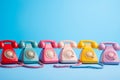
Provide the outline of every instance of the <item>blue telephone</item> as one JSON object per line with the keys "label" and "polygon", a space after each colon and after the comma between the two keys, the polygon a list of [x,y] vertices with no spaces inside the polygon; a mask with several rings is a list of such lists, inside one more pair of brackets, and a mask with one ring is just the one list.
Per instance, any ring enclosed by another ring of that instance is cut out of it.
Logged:
{"label": "blue telephone", "polygon": [[20,41],[19,46],[19,48],[23,48],[20,55],[19,60],[21,62],[25,65],[22,66],[30,68],[38,68],[43,67],[43,65],[39,66],[29,66],[24,64],[33,64],[37,63],[41,64],[39,61],[38,55],[37,54],[33,48],[36,48],[38,45],[35,41],[29,40],[25,41]]}

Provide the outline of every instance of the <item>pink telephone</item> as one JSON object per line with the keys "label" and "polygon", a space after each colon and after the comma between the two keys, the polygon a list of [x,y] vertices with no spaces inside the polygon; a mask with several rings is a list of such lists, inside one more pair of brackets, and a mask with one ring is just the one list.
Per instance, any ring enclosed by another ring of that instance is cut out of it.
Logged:
{"label": "pink telephone", "polygon": [[62,40],[64,41],[60,41],[58,44],[58,47],[63,49],[61,50],[60,55],[60,63],[77,63],[78,61],[76,54],[72,48],[77,48],[77,46],[76,42],[75,42],[71,40]]}
{"label": "pink telephone", "polygon": [[[117,64],[115,65],[119,64],[119,59],[118,55],[116,51],[119,50],[120,50],[120,47],[118,43],[112,42],[102,42],[101,44],[100,42],[99,49],[102,50],[103,50],[101,57],[101,58],[100,62],[104,64],[110,64],[112,65]],[[112,45],[112,46],[111,47],[111,45]]]}
{"label": "pink telephone", "polygon": [[40,41],[38,46],[41,48],[43,48],[42,52],[41,50],[40,58],[39,58],[42,63],[57,63],[58,62],[58,58],[56,53],[54,49],[55,48],[57,48],[57,43],[55,41],[51,40],[44,40]]}

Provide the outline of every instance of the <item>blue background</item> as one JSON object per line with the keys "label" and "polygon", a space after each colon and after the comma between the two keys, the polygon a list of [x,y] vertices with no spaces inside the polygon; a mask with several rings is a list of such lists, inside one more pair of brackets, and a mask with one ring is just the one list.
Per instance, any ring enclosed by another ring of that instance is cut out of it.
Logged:
{"label": "blue background", "polygon": [[[8,39],[12,39],[17,41],[18,42],[21,40],[34,40],[38,42],[41,40],[48,39],[54,40],[58,41],[68,39],[73,40],[77,42],[80,40],[88,39],[97,41],[99,43],[103,41],[112,41],[119,42],[120,44],[120,35],[119,37],[120,31],[120,0],[0,0],[0,38],[1,40]],[[8,69],[0,68],[0,79],[3,80],[9,80],[7,79],[16,80],[14,79],[21,80],[73,80],[89,80],[118,80],[120,77],[120,66],[105,66],[104,69],[100,70],[86,69],[58,69],[52,68],[52,65],[46,65],[44,68],[40,69],[17,68],[12,69]],[[75,50],[79,59],[79,56],[80,50],[76,49]],[[21,50],[16,50],[18,57]],[[101,51],[97,51],[97,52],[98,58],[101,52]],[[36,49],[38,54],[40,53],[40,49]],[[58,55],[59,53],[60,49],[56,49]]]}

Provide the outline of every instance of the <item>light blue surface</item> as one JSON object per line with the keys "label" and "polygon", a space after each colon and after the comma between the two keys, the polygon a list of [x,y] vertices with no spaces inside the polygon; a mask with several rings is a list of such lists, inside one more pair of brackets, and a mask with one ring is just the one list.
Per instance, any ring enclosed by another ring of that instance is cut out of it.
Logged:
{"label": "light blue surface", "polygon": [[[89,39],[97,41],[98,43],[104,41],[115,41],[120,43],[120,0],[0,0],[0,34],[1,34],[0,38],[1,40],[8,39],[12,39],[17,41],[18,42],[21,40],[34,40],[38,42],[41,40],[46,39],[52,39],[58,41],[62,40],[67,39],[73,40],[77,42],[82,39]],[[0,80],[119,80],[120,78],[120,66],[105,66],[104,69],[100,70],[86,69],[58,69],[52,68],[52,65],[46,65],[44,68],[40,69],[34,69],[20,68],[8,69],[0,68]],[[79,58],[79,56],[80,50],[76,49],[76,52]],[[101,52],[102,51],[97,51],[97,55],[99,56]],[[17,50],[17,55],[19,55],[21,50]],[[40,49],[36,49],[38,54],[40,53]],[[59,51],[57,48],[57,53],[59,54],[60,49]]]}

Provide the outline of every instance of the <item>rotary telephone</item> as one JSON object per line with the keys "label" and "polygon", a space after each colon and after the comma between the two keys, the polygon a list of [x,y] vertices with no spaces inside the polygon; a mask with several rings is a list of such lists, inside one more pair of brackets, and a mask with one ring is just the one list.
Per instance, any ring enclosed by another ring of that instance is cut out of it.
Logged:
{"label": "rotary telephone", "polygon": [[56,53],[54,49],[55,48],[57,48],[57,43],[55,41],[51,40],[43,40],[41,41],[40,41],[38,46],[41,48],[43,48],[40,55],[40,58],[39,58],[42,63],[57,63],[58,62],[58,58]]}
{"label": "rotary telephone", "polygon": [[78,60],[76,54],[73,49],[73,48],[77,48],[77,46],[76,42],[75,42],[71,40],[62,40],[64,41],[60,41],[58,44],[58,47],[63,49],[61,50],[60,54],[60,57],[59,62],[65,64],[63,63],[67,63],[67,64],[67,65],[54,65],[55,68],[63,68],[70,67],[70,65],[68,65],[69,64],[73,64],[78,63]]}
{"label": "rotary telephone", "polygon": [[[39,59],[37,54],[34,49],[35,48],[39,45],[34,41],[30,40],[26,40],[28,41],[20,41],[19,46],[19,48],[22,48],[21,55],[20,53],[19,61],[23,63],[24,65],[23,64],[24,67],[33,68],[40,68],[44,66],[39,62]],[[37,63],[41,65],[39,66],[29,66],[25,64],[34,64]]]}
{"label": "rotary telephone", "polygon": [[76,42],[69,40],[62,40],[64,41],[60,41],[58,44],[58,47],[63,49],[61,50],[60,55],[60,63],[77,63],[78,61],[76,54],[72,48],[77,48],[77,46]]}
{"label": "rotary telephone", "polygon": [[94,48],[98,48],[98,44],[95,42],[91,40],[83,40],[78,43],[78,48],[82,48],[81,54],[80,57],[80,62],[85,63],[90,63],[88,64],[93,63],[98,63],[98,59],[94,50],[92,49]]}
{"label": "rotary telephone", "polygon": [[114,42],[102,42],[101,44],[100,42],[99,49],[102,50],[103,50],[100,60],[101,63],[106,64],[110,64],[112,65],[117,64],[115,65],[119,64],[119,58],[117,52],[117,50],[120,50],[120,47],[118,43]]}
{"label": "rotary telephone", "polygon": [[83,64],[96,64],[100,65],[100,67],[88,66],[81,66],[83,65],[79,66],[70,66],[70,68],[87,68],[98,69],[102,69],[103,67],[103,65],[99,63],[98,64],[98,59],[94,50],[92,49],[94,48],[98,48],[98,44],[94,41],[90,40],[81,40],[78,44],[78,48],[82,48],[82,51],[81,52],[79,61]]}
{"label": "rotary telephone", "polygon": [[[0,41],[0,47],[2,50],[3,48],[2,53],[0,57],[1,65],[0,64],[1,67],[12,68],[21,66],[23,66],[19,64],[18,59],[14,50],[14,48],[18,48],[18,43],[17,45],[16,41],[12,40],[2,40],[4,41]],[[11,64],[16,64],[18,65],[10,66],[10,65]],[[2,65],[5,64],[7,64],[6,65]],[[8,64],[7,66],[8,63],[9,65],[8,67]]]}

